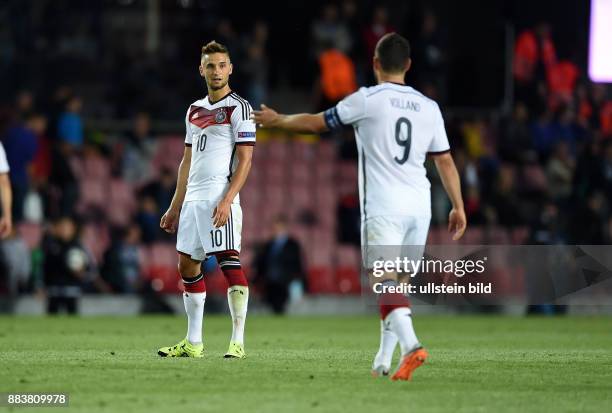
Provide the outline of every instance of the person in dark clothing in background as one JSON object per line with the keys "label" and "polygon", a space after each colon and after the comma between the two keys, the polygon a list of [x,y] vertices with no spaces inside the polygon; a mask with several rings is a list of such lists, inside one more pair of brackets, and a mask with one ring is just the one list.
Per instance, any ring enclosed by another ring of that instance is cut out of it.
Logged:
{"label": "person in dark clothing in background", "polygon": [[44,282],[47,296],[47,310],[49,314],[56,314],[63,308],[70,314],[76,314],[78,301],[81,294],[81,285],[87,266],[88,260],[86,252],[77,239],[77,225],[72,218],[63,216],[57,219],[53,224],[50,232],[43,242],[43,252],[44,256],[43,263]]}
{"label": "person in dark clothing in background", "polygon": [[275,314],[283,314],[286,309],[286,305],[289,298],[289,286],[293,280],[304,280],[304,271],[301,254],[301,248],[298,242],[289,235],[287,225],[287,218],[279,215],[273,222],[273,237],[265,243],[255,258],[256,279],[264,288],[264,299],[271,307]]}

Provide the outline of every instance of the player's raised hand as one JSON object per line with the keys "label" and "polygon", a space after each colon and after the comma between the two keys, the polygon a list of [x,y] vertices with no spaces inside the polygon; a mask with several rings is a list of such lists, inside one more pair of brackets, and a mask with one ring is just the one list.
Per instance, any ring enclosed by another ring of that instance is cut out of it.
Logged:
{"label": "player's raised hand", "polygon": [[279,118],[279,114],[274,110],[268,107],[264,104],[260,105],[261,110],[253,110],[251,117],[255,122],[258,125],[262,127],[273,127],[275,123]]}
{"label": "player's raised hand", "polygon": [[165,231],[169,233],[174,233],[177,227],[179,215],[179,212],[171,208],[170,207],[162,217],[160,221],[160,227]]}
{"label": "player's raised hand", "polygon": [[454,232],[452,239],[455,241],[459,240],[463,235],[466,229],[467,223],[465,212],[462,208],[461,210],[453,208],[449,213],[449,217],[448,232]]}
{"label": "player's raised hand", "polygon": [[230,212],[230,202],[222,200],[213,211],[213,225],[217,228],[224,226],[227,222],[229,218]]}

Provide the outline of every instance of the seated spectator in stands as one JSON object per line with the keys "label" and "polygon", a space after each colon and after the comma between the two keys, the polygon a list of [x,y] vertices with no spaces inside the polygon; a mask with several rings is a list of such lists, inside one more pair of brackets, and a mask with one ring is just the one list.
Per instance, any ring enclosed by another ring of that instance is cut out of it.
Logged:
{"label": "seated spectator in stands", "polygon": [[140,195],[144,197],[150,197],[154,199],[158,207],[164,210],[169,206],[173,197],[176,185],[176,173],[172,170],[164,167],[160,170],[159,177],[155,180],[151,182],[142,189]]}
{"label": "seated spectator in stands", "polygon": [[157,141],[151,133],[150,116],[144,112],[140,112],[134,117],[132,130],[127,135],[123,151],[122,164],[122,177],[130,183],[141,184],[148,181],[153,176],[152,164],[152,160],[157,147]]}
{"label": "seated spectator in stands", "polygon": [[497,223],[502,226],[510,228],[522,224],[521,201],[516,189],[515,180],[515,171],[512,167],[506,166],[502,166],[499,171],[497,182],[493,190],[492,198],[489,203],[495,210]]}
{"label": "seated spectator in stands", "polygon": [[298,242],[289,235],[287,219],[283,216],[278,216],[273,223],[273,234],[271,239],[267,241],[256,255],[254,265],[256,272],[256,281],[264,288],[264,300],[272,309],[275,314],[283,314],[286,309],[286,305],[289,298],[289,290],[291,283],[303,281],[305,272],[302,263],[301,248]]}
{"label": "seated spectator in stands", "polygon": [[44,117],[33,114],[29,114],[25,121],[18,121],[7,130],[3,141],[6,154],[10,167],[10,173],[13,195],[13,218],[15,222],[20,222],[23,217],[23,208],[25,198],[29,189],[29,169],[37,151],[37,145],[38,135],[44,131],[45,125]]}
{"label": "seated spectator in stands", "polygon": [[160,234],[159,227],[159,221],[161,217],[159,208],[153,197],[149,196],[143,196],[140,200],[140,202],[136,216],[136,221],[140,228],[142,239],[145,244],[149,244],[157,240]]}
{"label": "seated spectator in stands", "polygon": [[546,111],[540,114],[535,122],[530,126],[533,146],[541,160],[545,161],[548,157],[557,140],[556,128],[554,126],[552,122],[552,117],[550,112]]}
{"label": "seated spectator in stands", "polygon": [[525,104],[521,102],[517,102],[514,108],[511,118],[503,123],[502,130],[502,135],[498,147],[501,160],[518,163],[525,160],[525,156],[528,156],[528,153],[533,151],[531,136],[528,123],[529,115],[528,110]]}
{"label": "seated spectator in stands", "polygon": [[565,142],[558,142],[546,166],[546,171],[548,186],[548,191],[553,200],[559,202],[563,202],[567,200],[571,194],[575,167],[575,162],[569,151],[569,145]]}
{"label": "seated spectator in stands", "polygon": [[73,218],[64,216],[57,219],[53,222],[50,232],[43,241],[43,270],[44,282],[47,298],[47,311],[51,314],[57,314],[61,309],[65,309],[68,314],[76,314],[78,302],[81,295],[81,289],[87,266],[87,254],[77,238],[78,231],[77,225]]}
{"label": "seated spectator in stands", "polygon": [[135,293],[139,291],[141,286],[140,271],[139,252],[138,247],[140,243],[140,228],[135,224],[131,224],[126,229],[118,228],[114,231],[112,244],[106,252],[104,256],[104,265],[102,269],[102,276],[105,281],[111,288],[113,292],[124,293]]}
{"label": "seated spectator in stands", "polygon": [[80,149],[84,141],[84,133],[82,121],[80,113],[82,108],[82,101],[80,97],[72,94],[67,100],[64,107],[64,111],[60,114],[57,123],[57,136],[59,140],[68,143],[75,149]]}
{"label": "seated spectator in stands", "polygon": [[573,211],[573,215],[570,220],[570,231],[572,243],[576,244],[595,245],[602,245],[605,241],[605,225],[607,221],[606,216],[604,195],[601,192],[597,191],[590,194],[585,203],[584,199]]}

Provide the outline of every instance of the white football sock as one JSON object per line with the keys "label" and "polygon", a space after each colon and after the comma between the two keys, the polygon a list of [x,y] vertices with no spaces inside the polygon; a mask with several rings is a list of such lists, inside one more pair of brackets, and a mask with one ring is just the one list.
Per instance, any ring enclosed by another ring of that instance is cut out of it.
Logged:
{"label": "white football sock", "polygon": [[381,332],[380,345],[379,349],[375,357],[373,367],[375,369],[379,366],[383,366],[385,371],[388,371],[390,368],[395,348],[398,342],[398,338],[396,334],[392,332],[389,326],[385,326],[385,323],[382,319],[380,323],[381,328]]}
{"label": "white football sock", "polygon": [[244,344],[244,331],[247,312],[249,293],[249,288],[246,286],[235,285],[227,289],[227,297],[231,315],[233,327],[232,332],[231,341],[236,342],[240,344]]}
{"label": "white football sock", "polygon": [[400,307],[390,312],[385,319],[385,321],[390,328],[395,334],[399,340],[402,357],[420,346],[413,328],[410,308],[406,307]]}
{"label": "white football sock", "polygon": [[187,338],[190,343],[194,344],[198,344],[202,342],[202,330],[204,306],[206,296],[206,292],[199,293],[185,292],[184,291],[183,296],[184,305],[188,320]]}

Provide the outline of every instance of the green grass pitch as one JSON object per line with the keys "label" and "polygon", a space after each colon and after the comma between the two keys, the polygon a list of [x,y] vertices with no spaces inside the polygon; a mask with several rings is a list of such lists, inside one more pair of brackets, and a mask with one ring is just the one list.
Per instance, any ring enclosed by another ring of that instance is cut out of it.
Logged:
{"label": "green grass pitch", "polygon": [[[70,396],[69,412],[221,412],[243,413],[262,412],[500,412],[504,411],[537,412],[608,412],[612,403],[612,318],[573,317],[565,318],[518,318],[491,316],[415,316],[415,324],[419,337],[431,353],[427,364],[417,370],[412,383],[370,378],[370,365],[378,344],[379,323],[376,317],[315,317],[279,318],[254,316],[247,319],[246,346],[248,358],[242,361],[222,359],[231,329],[229,316],[205,316],[205,341],[206,355],[204,359],[163,359],[156,356],[158,346],[173,344],[183,336],[186,322],[180,317],[150,317],[129,318],[52,318],[0,317],[0,392],[67,392]],[[42,411],[37,409],[3,407],[16,412]]]}

